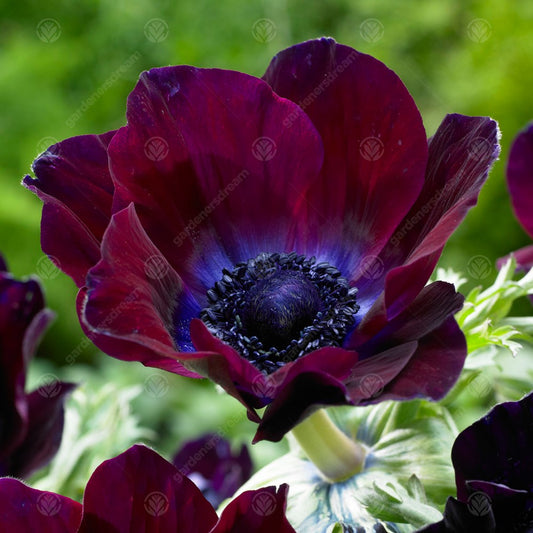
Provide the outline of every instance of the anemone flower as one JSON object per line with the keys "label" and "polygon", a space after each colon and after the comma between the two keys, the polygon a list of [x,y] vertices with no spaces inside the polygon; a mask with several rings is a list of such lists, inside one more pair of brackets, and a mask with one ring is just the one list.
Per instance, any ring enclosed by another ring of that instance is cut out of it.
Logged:
{"label": "anemone flower", "polygon": [[95,471],[87,483],[82,504],[58,494],[36,490],[15,479],[9,478],[0,479],[0,524],[2,531],[13,533],[26,533],[30,531],[44,531],[52,533],[158,533],[164,531],[178,531],[182,533],[217,533],[232,532],[269,533],[273,531],[284,533],[295,533],[285,516],[286,498],[288,486],[270,487],[245,492],[228,504],[219,518],[213,508],[200,491],[186,476],[182,476],[176,468],[152,450],[142,445],[136,445],[120,455],[101,464]]}
{"label": "anemone flower", "polygon": [[52,146],[33,163],[36,178],[26,177],[23,183],[43,200],[41,246],[79,286],[78,311],[83,330],[104,353],[187,376],[210,378],[247,407],[248,417],[259,424],[255,439],[277,440],[321,406],[367,404],[389,399],[442,398],[457,379],[466,357],[465,339],[453,317],[464,301],[451,284],[438,282],[425,286],[448,238],[473,204],[499,150],[497,124],[489,118],[448,115],[428,143],[418,108],[397,75],[374,58],[325,38],[296,45],[275,56],[262,79],[232,71],[181,66],[157,68],[144,72],[127,101],[127,126],[104,134],[73,137]]}
{"label": "anemone flower", "polygon": [[250,477],[252,472],[252,461],[247,447],[243,444],[238,453],[232,453],[230,442],[219,434],[209,433],[198,438],[187,442],[177,451],[173,458],[172,462],[179,471],[191,479],[202,492],[206,499],[216,508],[226,499],[231,497]]}
{"label": "anemone flower", "polygon": [[[518,220],[529,236],[533,239],[533,122],[515,138],[512,144],[507,166],[507,182],[514,212]],[[528,270],[533,267],[533,245],[529,245],[514,252],[518,268]]]}
{"label": "anemone flower", "polygon": [[25,392],[27,366],[43,333],[53,316],[52,312],[44,307],[43,294],[37,281],[33,279],[22,281],[17,280],[9,273],[2,257],[0,255],[0,476],[10,475],[24,478],[45,465],[52,459],[59,447],[63,430],[64,416],[63,404],[66,396],[75,385],[45,378],[39,388],[30,393]]}
{"label": "anemone flower", "polygon": [[457,437],[452,450],[452,459],[455,470],[457,490],[457,499],[449,497],[445,510],[443,521],[426,527],[419,533],[470,533],[474,532],[495,533],[531,533],[533,529],[533,458],[531,451],[533,444],[533,393],[519,401],[503,403],[496,406],[483,418],[466,429]]}

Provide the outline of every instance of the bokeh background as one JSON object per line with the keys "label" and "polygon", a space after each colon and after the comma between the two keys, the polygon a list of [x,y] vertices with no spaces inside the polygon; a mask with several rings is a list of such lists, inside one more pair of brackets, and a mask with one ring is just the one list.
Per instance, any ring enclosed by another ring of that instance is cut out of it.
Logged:
{"label": "bokeh background", "polygon": [[[83,339],[74,310],[75,287],[71,281],[57,270],[41,252],[39,243],[40,201],[19,185],[22,177],[31,171],[32,160],[50,144],[73,135],[103,132],[124,125],[126,99],[142,70],[174,63],[233,69],[261,76],[276,51],[301,41],[326,35],[380,59],[400,75],[419,106],[429,137],[447,113],[456,112],[471,115],[490,115],[499,122],[502,133],[502,152],[476,207],[447,245],[441,264],[463,272],[471,284],[488,284],[495,275],[495,259],[531,241],[513,217],[504,179],[505,163],[512,138],[533,118],[533,2],[442,0],[332,0],[323,2],[304,0],[214,0],[172,1],[130,0],[26,1],[14,2],[1,1],[0,8],[0,248],[14,273],[19,276],[35,273],[42,279],[49,305],[58,315],[39,350],[40,363],[54,374],[75,378],[83,374],[84,365],[112,365],[109,360]],[[228,431],[247,440],[253,427],[242,418],[242,411],[232,399],[214,400],[213,386],[177,378],[164,380],[165,395],[152,394],[138,405],[157,430],[163,428],[168,449],[174,441],[208,428],[237,412],[241,417]],[[145,385],[154,373],[120,363],[102,373],[102,380],[141,380]],[[76,350],[76,364],[68,365],[66,356]]]}

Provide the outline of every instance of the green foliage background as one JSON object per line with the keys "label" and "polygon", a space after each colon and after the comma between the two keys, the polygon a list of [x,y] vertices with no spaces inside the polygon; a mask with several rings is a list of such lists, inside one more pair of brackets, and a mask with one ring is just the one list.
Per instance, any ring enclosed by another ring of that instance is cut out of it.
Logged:
{"label": "green foliage background", "polygon": [[[0,248],[16,276],[41,272],[49,306],[59,315],[40,348],[41,357],[53,360],[57,368],[65,365],[65,357],[80,345],[83,338],[74,310],[75,286],[65,275],[44,270],[39,242],[40,201],[20,186],[21,177],[30,172],[31,161],[51,143],[73,135],[102,132],[124,125],[126,99],[142,70],[174,63],[233,69],[261,76],[275,52],[300,41],[326,35],[380,59],[397,72],[412,93],[422,113],[430,137],[446,113],[455,112],[472,115],[490,115],[501,124],[503,150],[478,203],[446,248],[442,263],[465,273],[469,259],[479,254],[493,260],[531,241],[512,216],[504,178],[504,165],[512,139],[533,117],[531,90],[533,83],[533,3],[465,0],[334,0],[323,2],[308,0],[227,0],[161,1],[89,0],[40,2],[36,0],[13,2],[0,1]],[[61,34],[52,42],[45,42],[38,37],[37,26],[48,17],[58,22]],[[258,19],[267,18],[275,25],[276,33],[267,43],[254,38],[252,28]],[[169,32],[160,42],[153,42],[145,35],[145,25],[154,18],[163,20]],[[378,40],[366,39],[362,25],[369,19],[377,19],[384,33]],[[78,362],[100,363],[106,359],[90,344],[82,350]],[[192,403],[210,385],[182,385]],[[94,101],[73,124],[69,119],[92,96]],[[472,34],[472,23],[481,18],[484,34]],[[99,96],[96,91],[111,77],[117,79]],[[127,69],[119,70],[132,56],[136,58]],[[181,433],[195,434],[194,423]]]}

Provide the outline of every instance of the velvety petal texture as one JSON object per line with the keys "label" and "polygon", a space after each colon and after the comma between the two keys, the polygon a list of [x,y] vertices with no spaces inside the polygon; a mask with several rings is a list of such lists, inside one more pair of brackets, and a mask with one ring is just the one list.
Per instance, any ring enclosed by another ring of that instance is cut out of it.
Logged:
{"label": "velvety petal texture", "polygon": [[218,434],[205,434],[199,438],[185,443],[177,452],[172,461],[181,474],[190,478],[202,492],[205,498],[216,508],[226,499],[232,497],[236,490],[249,479],[252,473],[252,461],[247,447],[243,444],[237,454],[232,452],[230,442]]}
{"label": "velvety petal texture", "polygon": [[[300,43],[275,56],[262,79],[231,71],[184,66],[157,68],[143,73],[127,101],[127,124],[115,132],[66,140],[44,154],[35,164],[36,180],[25,180],[45,200],[45,208],[77,220],[62,232],[50,216],[43,217],[43,235],[62,235],[56,256],[67,264],[62,267],[79,284],[78,311],[84,332],[103,351],[122,360],[133,360],[191,377],[208,377],[245,405],[249,419],[259,424],[255,439],[277,440],[320,406],[367,404],[387,399],[442,398],[457,380],[466,356],[466,342],[453,317],[463,303],[453,286],[439,282],[425,287],[446,242],[473,204],[499,151],[497,124],[489,118],[448,115],[429,142],[416,104],[397,75],[378,60],[325,38]],[[253,305],[289,297],[297,307],[264,304],[262,323],[285,323],[292,336],[280,348],[270,339],[259,339],[249,319]],[[274,275],[264,261],[266,256],[296,289],[258,296]],[[316,269],[307,266],[313,256]],[[94,165],[85,155],[94,154]]]}
{"label": "velvety petal texture", "polygon": [[116,131],[112,131],[101,135],[87,135],[71,138],[51,146],[33,162],[33,168],[36,178],[25,176],[23,183],[27,188],[38,195],[44,203],[41,225],[41,242],[43,251],[53,258],[58,267],[73,278],[78,287],[83,287],[87,270],[96,263],[100,256],[99,247],[102,236],[111,216],[111,207],[113,195],[113,186],[108,167],[107,148]]}
{"label": "velvety petal texture", "polygon": [[220,517],[195,484],[154,451],[142,445],[135,445],[120,455],[101,464],[95,471],[87,483],[82,505],[66,497],[33,489],[14,479],[0,477],[0,530],[12,533],[43,532],[60,533],[160,533],[173,531],[183,533],[268,533],[274,531],[284,533],[295,533],[285,516],[288,485],[283,485],[277,490],[273,486],[243,493],[227,506]]}
{"label": "velvety petal texture", "polygon": [[517,218],[529,235],[533,238],[533,211],[532,207],[533,201],[533,122],[522,132],[515,139],[511,147],[507,167],[507,182],[511,198],[512,205]]}
{"label": "velvety petal texture", "polygon": [[28,395],[25,391],[27,366],[33,355],[39,341],[54,315],[44,307],[44,301],[41,289],[37,281],[32,279],[24,281],[16,280],[5,270],[0,273],[0,453],[0,475],[27,477],[34,471],[48,463],[56,453],[61,441],[64,417],[64,399],[75,385],[56,381],[46,383]]}

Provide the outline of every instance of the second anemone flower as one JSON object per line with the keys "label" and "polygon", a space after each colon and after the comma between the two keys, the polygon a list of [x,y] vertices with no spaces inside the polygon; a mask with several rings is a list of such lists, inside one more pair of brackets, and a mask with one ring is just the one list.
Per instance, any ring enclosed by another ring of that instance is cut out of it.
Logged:
{"label": "second anemone flower", "polygon": [[389,399],[442,398],[458,378],[466,355],[465,340],[453,317],[464,301],[451,284],[438,282],[425,286],[447,240],[477,199],[478,192],[499,152],[497,124],[489,118],[448,115],[428,143],[418,108],[397,75],[376,59],[326,38],[298,44],[276,55],[262,79],[237,72],[184,66],[156,68],[144,73],[127,101],[127,126],[104,134],[73,137],[52,146],[34,162],[35,178],[25,177],[24,184],[43,199],[42,247],[79,286],[78,313],[85,332],[106,354],[192,377],[209,377],[246,406],[249,418],[259,424],[255,440],[277,440],[321,406],[367,404]]}

